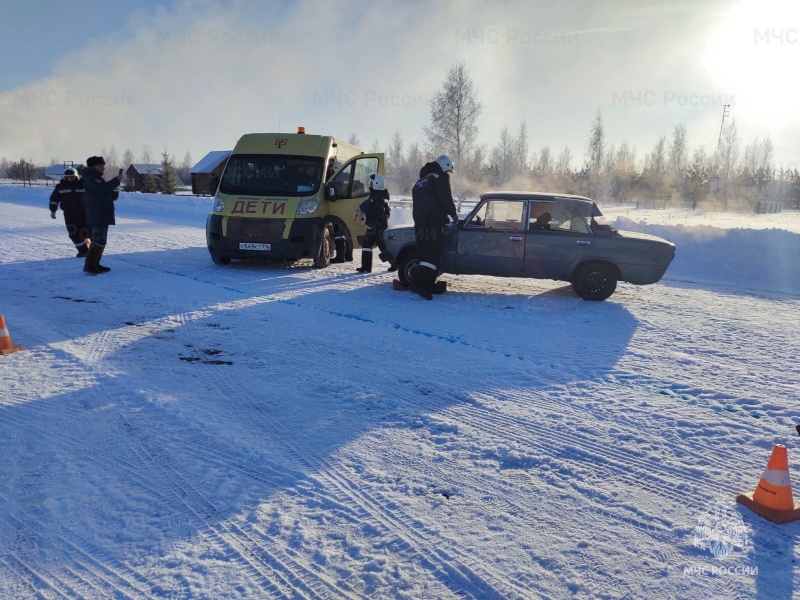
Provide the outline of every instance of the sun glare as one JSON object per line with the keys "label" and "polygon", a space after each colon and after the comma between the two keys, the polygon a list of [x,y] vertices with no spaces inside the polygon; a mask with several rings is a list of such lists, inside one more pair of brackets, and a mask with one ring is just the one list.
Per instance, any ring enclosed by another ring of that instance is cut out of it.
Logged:
{"label": "sun glare", "polygon": [[744,0],[734,5],[721,19],[716,27],[712,27],[705,58],[705,64],[717,89],[732,97],[733,111],[738,107],[771,119],[792,115],[796,109],[792,96],[796,89],[794,74],[800,57],[800,3],[796,0]]}

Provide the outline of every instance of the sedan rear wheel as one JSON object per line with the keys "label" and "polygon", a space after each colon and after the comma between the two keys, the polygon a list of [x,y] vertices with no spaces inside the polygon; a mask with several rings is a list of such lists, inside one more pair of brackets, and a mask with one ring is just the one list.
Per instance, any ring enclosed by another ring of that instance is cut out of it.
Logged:
{"label": "sedan rear wheel", "polygon": [[596,263],[587,263],[579,266],[573,275],[572,284],[575,293],[581,298],[588,301],[603,301],[612,295],[616,288],[618,279],[616,269],[612,266],[608,264],[595,262]]}

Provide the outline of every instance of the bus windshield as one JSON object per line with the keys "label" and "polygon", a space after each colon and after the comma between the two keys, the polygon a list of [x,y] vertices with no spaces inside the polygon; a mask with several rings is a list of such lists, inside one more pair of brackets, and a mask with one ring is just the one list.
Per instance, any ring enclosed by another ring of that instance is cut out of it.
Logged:
{"label": "bus windshield", "polygon": [[222,193],[255,196],[307,196],[317,192],[322,181],[324,158],[318,157],[278,155],[262,155],[237,155],[231,156],[225,169],[219,188]]}

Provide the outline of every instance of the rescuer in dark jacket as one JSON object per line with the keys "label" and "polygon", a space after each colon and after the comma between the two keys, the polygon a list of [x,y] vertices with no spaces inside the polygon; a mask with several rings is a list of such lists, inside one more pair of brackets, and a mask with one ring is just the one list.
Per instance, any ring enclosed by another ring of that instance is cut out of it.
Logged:
{"label": "rescuer in dark jacket", "polygon": [[376,244],[381,252],[379,256],[382,260],[391,260],[391,256],[387,253],[383,235],[388,226],[391,211],[389,203],[390,194],[385,188],[385,178],[379,174],[371,174],[369,180],[370,196],[359,207],[357,215],[368,227],[362,243],[362,265],[356,270],[360,272],[371,273],[373,260],[373,248]]}
{"label": "rescuer in dark jacket", "polygon": [[86,217],[83,184],[75,168],[66,168],[64,176],[56,186],[50,196],[49,207],[52,219],[56,219],[56,212],[60,206],[63,213],[65,225],[70,239],[73,243],[78,252],[76,257],[85,257],[88,252],[87,240],[91,234]]}
{"label": "rescuer in dark jacket", "polygon": [[432,300],[432,293],[441,293],[444,289],[444,285],[435,285],[440,265],[441,241],[444,227],[448,222],[448,217],[457,223],[458,217],[450,186],[449,174],[455,170],[451,158],[443,154],[432,162],[426,163],[420,171],[420,178],[412,188],[413,214],[416,242],[417,256],[419,263],[413,271],[413,275],[410,279],[410,289],[427,300]]}
{"label": "rescuer in dark jacket", "polygon": [[114,201],[117,193],[114,189],[121,185],[123,177],[121,169],[118,176],[107,182],[103,179],[105,164],[103,157],[93,156],[87,159],[87,167],[83,172],[87,221],[91,228],[91,241],[83,271],[94,275],[110,271],[110,268],[103,266],[99,264],[107,241],[108,226],[115,224],[114,209]]}

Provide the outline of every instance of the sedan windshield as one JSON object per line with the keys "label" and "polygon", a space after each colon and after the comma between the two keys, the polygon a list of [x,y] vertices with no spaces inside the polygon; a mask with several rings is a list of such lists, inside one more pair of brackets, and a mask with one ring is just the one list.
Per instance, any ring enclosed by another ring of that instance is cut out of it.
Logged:
{"label": "sedan windshield", "polygon": [[276,155],[234,155],[229,160],[220,184],[220,192],[228,194],[259,196],[307,196],[317,192],[321,183],[324,159],[319,157]]}

